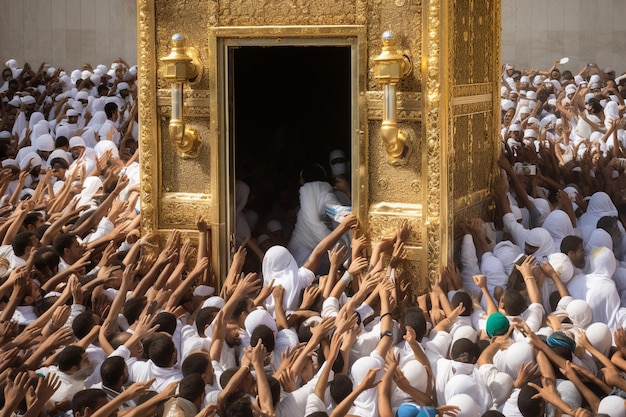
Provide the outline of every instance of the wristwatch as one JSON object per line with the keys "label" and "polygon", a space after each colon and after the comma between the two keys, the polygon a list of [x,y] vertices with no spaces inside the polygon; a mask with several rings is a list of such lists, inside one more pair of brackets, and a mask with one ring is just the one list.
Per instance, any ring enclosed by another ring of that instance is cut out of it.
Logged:
{"label": "wristwatch", "polygon": [[391,330],[387,330],[383,332],[382,331],[380,335],[381,339],[386,336],[391,337],[393,337],[393,331]]}

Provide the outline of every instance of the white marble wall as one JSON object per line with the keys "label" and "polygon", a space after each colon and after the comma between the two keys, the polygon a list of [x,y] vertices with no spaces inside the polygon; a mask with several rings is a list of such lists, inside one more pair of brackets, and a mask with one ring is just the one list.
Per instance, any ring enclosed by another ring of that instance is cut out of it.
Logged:
{"label": "white marble wall", "polygon": [[117,58],[121,57],[130,65],[137,64],[136,4],[135,0],[1,0],[0,5],[0,67],[10,58],[16,59],[20,65],[28,61],[36,70],[41,62],[49,62],[52,66],[68,69],[78,68],[85,62],[93,65],[104,64],[108,66]]}
{"label": "white marble wall", "polygon": [[529,67],[533,68],[548,69],[558,58],[569,56],[570,62],[562,68],[569,69],[576,75],[582,67],[591,62],[597,63],[600,68],[611,67],[619,73],[626,72],[626,26],[624,22],[626,15],[626,0],[502,0],[502,63],[515,63],[517,68]]}

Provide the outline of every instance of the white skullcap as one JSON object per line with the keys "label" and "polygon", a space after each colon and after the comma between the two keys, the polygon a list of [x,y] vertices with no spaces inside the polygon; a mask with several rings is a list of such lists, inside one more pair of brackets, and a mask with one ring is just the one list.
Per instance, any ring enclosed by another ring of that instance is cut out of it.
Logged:
{"label": "white skullcap", "polygon": [[537,138],[537,135],[534,129],[525,129],[524,132],[524,138]]}
{"label": "white skullcap", "polygon": [[520,96],[524,96],[525,97],[527,93],[527,91],[522,89],[520,91],[519,89],[519,94]]}
{"label": "white skullcap", "polygon": [[514,216],[515,220],[518,221],[522,219],[522,213],[519,207],[512,205],[511,206],[511,211]]}
{"label": "white skullcap", "polygon": [[520,83],[530,83],[530,78],[526,75],[522,75],[520,79]]}
{"label": "white skullcap", "polygon": [[13,99],[8,102],[8,104],[14,107],[19,108],[21,104],[21,101],[19,97],[18,96],[14,96]]}
{"label": "white skullcap", "polygon": [[480,415],[475,401],[472,397],[467,394],[457,394],[451,398],[447,401],[446,405],[454,405],[458,406],[460,410],[456,417],[479,417]]}
{"label": "white skullcap", "polygon": [[626,417],[626,404],[624,399],[619,396],[615,395],[610,395],[603,398],[600,402],[598,409],[598,414],[606,414],[612,417]]}
{"label": "white skullcap", "polygon": [[593,83],[599,83],[601,80],[600,76],[598,74],[594,74],[590,77],[589,81],[590,85]]}
{"label": "white skullcap", "polygon": [[557,273],[564,284],[568,283],[572,279],[574,272],[574,267],[571,261],[567,255],[559,252],[548,255],[548,261],[553,268]]}
{"label": "white skullcap", "polygon": [[515,105],[511,100],[507,99],[502,101],[501,106],[502,110],[506,111],[512,108],[515,108]]}
{"label": "white skullcap", "polygon": [[56,68],[52,67],[49,67],[47,70],[47,74],[50,75],[54,74],[56,72]]}
{"label": "white skullcap", "polygon": [[98,85],[100,84],[101,80],[101,76],[97,74],[94,74],[90,77],[90,81],[95,84]]}
{"label": "white skullcap", "polygon": [[528,106],[524,106],[520,107],[520,114],[530,114],[531,110]]}
{"label": "white skullcap", "polygon": [[578,328],[583,329],[587,328],[593,319],[591,307],[589,305],[585,300],[574,299],[567,305],[565,310],[573,325]]}
{"label": "white skullcap", "polygon": [[584,83],[584,78],[581,76],[580,75],[576,75],[574,78],[576,85],[580,85],[583,81]]}
{"label": "white skullcap", "polygon": [[508,91],[507,87],[503,86],[501,88],[501,96],[506,97],[508,95]]}
{"label": "white skullcap", "polygon": [[83,109],[83,104],[79,101],[75,101],[72,103],[72,107],[79,115],[82,113]]}
{"label": "white skullcap", "polygon": [[530,117],[527,122],[529,125],[534,124],[540,125],[540,121],[536,118],[534,117]]}
{"label": "white skullcap", "polygon": [[116,159],[119,158],[119,151],[116,145],[112,141],[108,140],[101,140],[94,146],[94,150],[98,158],[102,157],[106,152],[106,151],[110,149],[112,151],[111,156],[112,159]]}
{"label": "white skullcap", "polygon": [[19,165],[15,159],[8,158],[3,160],[2,161],[2,167],[5,168],[9,166],[14,166],[19,167]]}
{"label": "white skullcap", "polygon": [[533,84],[535,87],[539,87],[543,81],[544,77],[540,75],[536,75],[533,79]]}
{"label": "white skullcap", "polygon": [[260,325],[265,325],[271,329],[276,335],[277,329],[276,322],[267,310],[261,309],[256,309],[249,313],[245,320],[245,328],[249,336],[253,334],[254,329]]}
{"label": "white skullcap", "polygon": [[607,324],[598,322],[592,324],[587,328],[586,333],[587,338],[591,344],[593,346],[607,357],[612,344],[612,337],[611,332]]}
{"label": "white skullcap", "polygon": [[194,289],[193,294],[194,296],[207,297],[211,296],[215,291],[215,288],[205,285],[199,285]]}
{"label": "white skullcap", "polygon": [[55,149],[49,156],[48,160],[51,161],[58,158],[58,159],[62,159],[66,161],[69,166],[70,162],[67,152],[61,149]]}
{"label": "white skullcap", "polygon": [[130,74],[135,75],[137,74],[138,69],[137,65],[133,65],[135,66],[131,66],[128,71]]}
{"label": "white skullcap", "polygon": [[37,150],[40,150],[46,152],[52,152],[55,148],[55,142],[51,135],[47,134],[43,134],[37,138],[37,140],[36,144]]}
{"label": "white skullcap", "polygon": [[34,97],[29,95],[22,97],[21,102],[27,105],[34,104],[36,103],[36,101]]}
{"label": "white skullcap", "polygon": [[472,327],[468,325],[464,325],[457,328],[454,332],[452,338],[452,343],[451,341],[450,346],[454,345],[456,341],[463,338],[471,340],[475,344],[479,335],[477,331]]}
{"label": "white skullcap", "polygon": [[120,82],[117,87],[118,91],[126,90],[129,89],[129,84],[125,82]]}
{"label": "white skullcap", "polygon": [[89,94],[85,91],[79,91],[76,95],[75,99],[78,100],[88,100]]}
{"label": "white skullcap", "polygon": [[17,67],[17,61],[14,59],[9,59],[5,64],[6,66],[12,69]]}
{"label": "white skullcap", "polygon": [[536,100],[537,98],[536,92],[534,91],[528,91],[526,95],[526,98],[530,100]]}
{"label": "white skullcap", "polygon": [[550,99],[549,98],[548,103],[549,105],[556,106],[557,102],[558,101],[554,98]]}
{"label": "white skullcap", "polygon": [[79,116],[79,113],[73,108],[71,108],[67,110],[66,115],[68,117]]}
{"label": "white skullcap", "polygon": [[411,385],[421,391],[426,391],[428,384],[428,374],[423,364],[416,360],[412,359],[407,362],[402,368],[402,371],[405,376],[411,383]]}
{"label": "white skullcap", "polygon": [[74,84],[80,79],[81,79],[82,72],[80,70],[76,69],[72,71],[70,77],[72,83]]}
{"label": "white skullcap", "polygon": [[60,125],[62,126],[58,126],[56,130],[56,137],[63,136],[67,138],[68,138],[71,132],[69,128],[65,125]]}
{"label": "white skullcap", "polygon": [[90,78],[92,74],[93,75],[90,71],[86,70],[83,70],[81,74],[81,79],[84,80]]}
{"label": "white skullcap", "polygon": [[257,245],[260,245],[266,241],[270,239],[270,237],[266,234],[261,234],[261,235],[257,237],[256,241]]}
{"label": "white skullcap", "polygon": [[11,133],[9,131],[3,130],[5,131],[0,131],[0,139],[10,139],[11,137]]}
{"label": "white skullcap", "polygon": [[29,167],[29,163],[31,168],[38,166],[41,166],[42,162],[41,157],[35,152],[31,152],[24,156],[20,163],[20,170],[25,170],[28,165]]}
{"label": "white skullcap", "polygon": [[551,81],[551,82],[554,86],[555,89],[561,88],[561,85],[559,81],[554,79],[552,80]]}
{"label": "white skullcap", "polygon": [[521,129],[519,125],[517,124],[512,124],[510,125],[508,130],[511,131],[521,131]]}
{"label": "white skullcap", "polygon": [[107,73],[108,69],[105,65],[101,64],[99,64],[94,71],[95,74],[102,75]]}
{"label": "white skullcap", "polygon": [[69,142],[69,146],[70,148],[77,147],[86,147],[86,145],[82,137],[78,136],[73,136],[75,137],[70,138]]}
{"label": "white skullcap", "polygon": [[271,232],[275,232],[283,229],[282,225],[280,222],[280,221],[274,219],[267,222],[267,229]]}
{"label": "white skullcap", "polygon": [[592,93],[587,93],[585,96],[584,100],[585,104],[589,102],[590,99],[595,97],[596,96]]}
{"label": "white skullcap", "polygon": [[572,84],[570,84],[565,87],[566,94],[571,94],[575,93],[576,89],[576,87]]}
{"label": "white skullcap", "polygon": [[219,309],[223,308],[225,304],[225,300],[222,298],[218,296],[212,296],[205,300],[202,305],[202,308],[209,307],[214,307]]}

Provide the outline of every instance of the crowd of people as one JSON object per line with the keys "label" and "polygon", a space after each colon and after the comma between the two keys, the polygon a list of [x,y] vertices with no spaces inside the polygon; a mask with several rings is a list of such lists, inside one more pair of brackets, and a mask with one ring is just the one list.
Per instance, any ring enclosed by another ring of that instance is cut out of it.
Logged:
{"label": "crowd of people", "polygon": [[119,59],[110,66],[89,66],[69,72],[43,64],[37,69],[8,60],[0,93],[0,240],[0,416],[72,416],[265,417],[554,416],[626,416],[626,222],[623,103],[622,91],[626,80],[591,64],[574,77],[569,71],[502,68],[502,170],[492,186],[496,209],[492,219],[464,219],[456,225],[462,234],[458,255],[423,295],[412,290],[415,279],[404,266],[405,244],[411,233],[406,219],[377,241],[370,241],[351,210],[345,154],[337,149],[330,158],[334,189],[320,167],[303,167],[298,216],[272,211],[261,220],[245,210],[250,190],[238,182],[237,227],[240,245],[234,248],[227,277],[213,277],[209,263],[209,225],[199,217],[197,248],[174,231],[161,249],[140,231],[136,68]]}

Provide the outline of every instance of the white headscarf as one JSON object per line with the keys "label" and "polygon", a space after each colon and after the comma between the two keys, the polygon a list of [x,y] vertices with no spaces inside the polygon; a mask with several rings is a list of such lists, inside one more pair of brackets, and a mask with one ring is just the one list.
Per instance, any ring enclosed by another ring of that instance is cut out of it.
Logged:
{"label": "white headscarf", "polygon": [[489,394],[484,385],[477,381],[469,375],[460,375],[456,375],[450,379],[446,385],[444,393],[447,405],[453,397],[454,397],[460,394],[465,394],[470,396],[474,400],[479,414],[481,415],[493,405]]}
{"label": "white headscarf", "polygon": [[568,304],[566,308],[566,312],[572,323],[572,325],[583,330],[587,328],[592,321],[593,318],[591,308],[587,302],[583,300],[574,299]]}
{"label": "white headscarf", "polygon": [[96,207],[97,205],[93,200],[94,196],[103,185],[102,181],[98,177],[94,176],[89,176],[84,181],[82,190],[77,197],[79,200],[78,207],[85,206]]}
{"label": "white headscarf", "polygon": [[[284,306],[285,310],[293,310],[297,309],[301,290],[306,286],[300,278],[298,266],[295,259],[285,247],[276,245],[270,248],[265,254],[263,261],[262,268],[265,287],[274,279],[274,285],[281,285],[284,289]],[[269,311],[273,313],[274,303],[274,298],[270,295],[266,302]]]}
{"label": "white headscarf", "polygon": [[519,373],[520,368],[523,363],[534,362],[534,358],[532,348],[526,341],[520,341],[512,344],[508,349],[497,352],[493,359],[493,363],[497,369],[508,374],[511,378],[516,379]]}
{"label": "white headscarf", "polygon": [[[363,417],[378,417],[377,388],[375,387],[364,391],[356,398],[350,411],[350,414],[354,414]],[[363,380],[370,369],[380,368],[384,367],[385,361],[374,351],[372,355],[363,357],[356,360],[351,368],[351,373],[353,381],[354,387],[358,386]],[[382,368],[378,373],[376,380],[379,380],[384,370]]]}
{"label": "white headscarf", "polygon": [[[409,382],[410,382],[411,386],[423,392],[426,391],[428,383],[428,375],[423,364],[414,359],[407,362],[402,368],[402,372]],[[394,384],[391,395],[391,403],[393,409],[397,409],[401,404],[414,401],[412,397]]]}
{"label": "white headscarf", "polygon": [[478,410],[477,406],[473,398],[466,394],[459,394],[452,397],[447,403],[447,405],[457,405],[460,409],[460,410],[456,417],[478,417],[481,415]]}
{"label": "white headscarf", "polygon": [[526,244],[538,248],[532,255],[536,257],[538,260],[555,252],[554,243],[552,237],[548,231],[540,227],[536,227],[529,231],[526,237]]}
{"label": "white headscarf", "polygon": [[496,244],[493,250],[494,255],[501,261],[504,267],[506,275],[510,275],[514,268],[514,262],[523,254],[523,250],[519,246],[512,242],[508,240],[504,240]]}
{"label": "white headscarf", "polygon": [[551,212],[545,219],[542,225],[542,227],[548,231],[552,237],[554,242],[554,248],[559,250],[562,239],[566,236],[575,234],[570,217],[563,211],[558,209]]}
{"label": "white headscarf", "polygon": [[591,234],[597,227],[597,223],[599,219],[605,216],[613,216],[617,217],[618,213],[616,208],[608,194],[604,192],[596,192],[591,197],[587,206],[587,210],[580,218],[577,224],[583,235],[583,240],[586,242]]}
{"label": "white headscarf", "polygon": [[609,395],[601,400],[598,409],[598,413],[610,415],[608,416],[612,417],[626,417],[626,404],[624,399],[616,395]]}
{"label": "white headscarf", "polygon": [[608,326],[608,325],[604,323],[597,322],[590,325],[585,332],[588,340],[592,346],[593,346],[604,355],[608,356],[610,349],[612,345],[612,338],[611,331]]}

